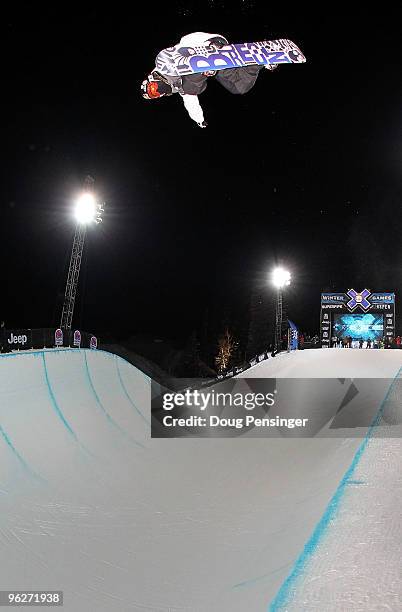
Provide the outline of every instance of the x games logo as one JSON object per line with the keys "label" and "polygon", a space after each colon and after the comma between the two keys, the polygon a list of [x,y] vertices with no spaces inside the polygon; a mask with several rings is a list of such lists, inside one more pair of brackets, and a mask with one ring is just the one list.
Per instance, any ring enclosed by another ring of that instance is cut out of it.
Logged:
{"label": "x games logo", "polygon": [[364,289],[361,293],[356,292],[354,289],[350,289],[347,294],[351,299],[347,302],[347,306],[349,310],[354,311],[359,305],[365,312],[371,307],[371,303],[366,299],[372,294],[368,289]]}

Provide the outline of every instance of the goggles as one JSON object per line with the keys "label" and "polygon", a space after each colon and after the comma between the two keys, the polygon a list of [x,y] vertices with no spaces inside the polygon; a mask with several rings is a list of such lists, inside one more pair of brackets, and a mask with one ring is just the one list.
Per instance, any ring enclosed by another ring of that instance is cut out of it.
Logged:
{"label": "goggles", "polygon": [[147,79],[142,82],[141,88],[143,93],[142,94],[144,98],[149,99],[153,99],[161,97],[161,93],[158,90],[158,83],[157,81],[149,80]]}
{"label": "goggles", "polygon": [[147,99],[155,99],[172,93],[172,88],[168,81],[164,79],[158,74],[156,79],[154,74],[150,74],[147,79],[143,81],[141,86],[142,92],[143,97]]}

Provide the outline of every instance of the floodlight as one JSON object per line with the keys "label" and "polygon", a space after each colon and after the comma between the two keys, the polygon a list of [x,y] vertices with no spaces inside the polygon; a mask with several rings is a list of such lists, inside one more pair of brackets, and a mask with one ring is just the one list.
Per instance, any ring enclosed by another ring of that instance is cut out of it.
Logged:
{"label": "floodlight", "polygon": [[285,286],[291,285],[290,284],[291,276],[290,272],[287,271],[282,268],[275,268],[272,274],[272,281],[275,286],[279,289]]}
{"label": "floodlight", "polygon": [[83,193],[77,201],[75,209],[75,216],[78,223],[83,224],[88,224],[94,221],[96,217],[97,213],[97,206],[95,198],[93,194],[89,193]]}

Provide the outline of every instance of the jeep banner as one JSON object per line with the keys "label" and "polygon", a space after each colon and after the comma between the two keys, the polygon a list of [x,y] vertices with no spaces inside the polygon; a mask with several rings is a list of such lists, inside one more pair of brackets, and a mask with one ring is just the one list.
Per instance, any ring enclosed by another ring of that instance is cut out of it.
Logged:
{"label": "jeep banner", "polygon": [[2,350],[8,351],[28,349],[32,347],[32,337],[31,330],[23,329],[25,330],[5,330],[4,335],[4,349]]}
{"label": "jeep banner", "polygon": [[0,352],[7,353],[18,350],[22,350],[35,349],[40,350],[44,348],[73,348],[77,349],[82,348],[96,348],[100,340],[94,334],[80,331],[64,330],[57,328],[21,329],[10,329],[0,328]]}

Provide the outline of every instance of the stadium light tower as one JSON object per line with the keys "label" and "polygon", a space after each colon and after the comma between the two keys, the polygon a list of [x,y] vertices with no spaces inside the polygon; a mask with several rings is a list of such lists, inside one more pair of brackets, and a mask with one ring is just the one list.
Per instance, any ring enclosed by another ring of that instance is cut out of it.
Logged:
{"label": "stadium light tower", "polygon": [[84,187],[83,191],[76,201],[74,214],[76,219],[76,226],[68,274],[60,326],[61,329],[70,330],[71,328],[80,269],[87,227],[91,224],[99,224],[102,220],[102,214],[104,211],[104,204],[98,203],[94,191],[94,179],[88,175],[84,182]]}
{"label": "stadium light tower", "polygon": [[272,282],[277,290],[276,310],[275,327],[275,344],[274,348],[275,352],[280,349],[281,345],[282,329],[283,303],[283,288],[290,285],[291,275],[287,270],[279,267],[274,269],[272,273]]}

